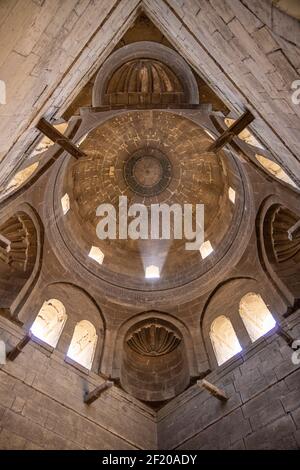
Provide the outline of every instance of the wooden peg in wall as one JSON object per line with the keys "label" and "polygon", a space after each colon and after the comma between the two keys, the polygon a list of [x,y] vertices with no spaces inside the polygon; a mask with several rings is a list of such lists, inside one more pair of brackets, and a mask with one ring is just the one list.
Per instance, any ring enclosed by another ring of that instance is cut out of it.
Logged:
{"label": "wooden peg in wall", "polygon": [[224,392],[216,386],[204,379],[197,381],[197,384],[201,387],[205,389],[212,395],[219,400],[224,402],[228,400],[228,398]]}
{"label": "wooden peg in wall", "polygon": [[114,383],[113,382],[108,380],[96,388],[92,391],[87,393],[86,394],[84,398],[84,404],[85,402],[88,406],[89,405],[99,398],[102,393],[109,388],[113,386]]}
{"label": "wooden peg in wall", "polygon": [[11,361],[15,360],[24,348],[29,341],[31,340],[31,334],[29,333],[27,333],[19,342],[7,355],[7,359]]}

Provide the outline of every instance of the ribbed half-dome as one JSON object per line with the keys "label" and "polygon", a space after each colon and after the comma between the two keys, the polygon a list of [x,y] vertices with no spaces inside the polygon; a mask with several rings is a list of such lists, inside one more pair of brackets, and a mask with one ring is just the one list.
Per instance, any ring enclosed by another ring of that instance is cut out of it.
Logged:
{"label": "ribbed half-dome", "polygon": [[282,263],[294,257],[300,250],[300,239],[290,240],[288,236],[288,230],[298,221],[298,217],[286,208],[279,207],[273,214],[272,227],[272,239],[274,254],[278,263]]}
{"label": "ribbed half-dome", "polygon": [[36,245],[35,229],[30,219],[27,215],[23,213],[9,219],[0,227],[0,231],[3,237],[9,241],[10,243],[8,250],[0,247],[0,262],[3,262],[20,271],[27,271],[28,269],[32,269],[35,257]]}
{"label": "ribbed half-dome", "polygon": [[149,324],[151,325],[146,325],[141,328],[137,330],[127,339],[127,343],[130,348],[134,351],[142,355],[154,356],[158,356],[163,355],[169,353],[175,349],[179,344],[181,340],[174,331],[170,330],[164,326],[156,324]]}
{"label": "ribbed half-dome", "polygon": [[182,84],[171,69],[167,65],[155,60],[138,59],[126,63],[114,72],[108,84],[106,92],[106,100],[107,104],[121,104],[154,103],[176,103],[185,102]]}

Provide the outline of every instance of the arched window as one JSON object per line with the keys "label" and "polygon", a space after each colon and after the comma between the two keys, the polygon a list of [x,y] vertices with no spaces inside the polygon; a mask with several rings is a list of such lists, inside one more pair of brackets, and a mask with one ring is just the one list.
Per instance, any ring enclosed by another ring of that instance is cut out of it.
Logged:
{"label": "arched window", "polygon": [[250,337],[252,342],[256,341],[259,338],[268,332],[275,327],[276,323],[275,319],[270,312],[267,306],[260,295],[253,293],[248,293],[241,299],[240,304],[239,312],[242,319]]}
{"label": "arched window", "polygon": [[218,365],[222,364],[241,351],[242,349],[232,325],[230,320],[225,316],[223,315],[218,317],[212,322],[210,330],[210,337]]}
{"label": "arched window", "polygon": [[90,370],[91,369],[97,343],[98,338],[95,327],[87,320],[81,320],[75,327],[72,339],[67,354],[69,358],[86,368]]}
{"label": "arched window", "polygon": [[64,326],[67,319],[67,316],[64,305],[59,300],[55,299],[51,299],[44,302],[35,320],[30,329],[33,335],[53,347],[56,347],[58,341]]}

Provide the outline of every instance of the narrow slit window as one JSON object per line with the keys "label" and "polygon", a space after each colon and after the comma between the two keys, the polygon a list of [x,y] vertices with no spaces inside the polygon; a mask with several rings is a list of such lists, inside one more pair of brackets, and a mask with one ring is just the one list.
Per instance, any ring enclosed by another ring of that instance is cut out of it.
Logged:
{"label": "narrow slit window", "polygon": [[159,267],[154,265],[149,265],[151,266],[146,267],[145,276],[146,279],[155,279],[160,278],[160,272]]}
{"label": "narrow slit window", "polygon": [[204,259],[210,255],[214,251],[212,246],[209,240],[208,240],[203,243],[202,244],[199,249],[202,259]]}
{"label": "narrow slit window", "polygon": [[70,209],[70,199],[68,194],[66,193],[61,199],[61,204],[64,216],[65,215],[66,215]]}
{"label": "narrow slit window", "polygon": [[100,248],[93,246],[91,248],[88,256],[99,264],[102,265],[104,258],[104,254]]}
{"label": "narrow slit window", "polygon": [[235,203],[236,195],[236,191],[231,187],[229,187],[228,194],[229,199],[234,205]]}

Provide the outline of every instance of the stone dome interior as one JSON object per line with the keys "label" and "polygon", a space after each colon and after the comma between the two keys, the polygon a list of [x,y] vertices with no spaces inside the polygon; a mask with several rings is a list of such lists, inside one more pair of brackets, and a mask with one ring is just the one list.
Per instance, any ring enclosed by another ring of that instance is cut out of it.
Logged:
{"label": "stone dome interior", "polygon": [[256,2],[245,0],[226,1],[72,0],[65,2],[28,0],[26,10],[21,1],[1,1],[0,37],[6,46],[1,52],[0,105],[2,110],[0,141],[0,447],[86,449],[189,449],[296,448],[299,443],[299,350],[293,349],[300,333],[300,254],[299,109],[293,100],[300,94],[290,85],[298,73],[296,18],[289,18],[275,6],[279,1]]}
{"label": "stone dome interior", "polygon": [[[199,277],[223,256],[228,244],[234,240],[233,220],[238,220],[244,197],[239,170],[233,157],[222,152],[216,154],[206,151],[213,140],[201,126],[184,117],[171,112],[153,111],[134,111],[112,118],[91,130],[80,146],[87,156],[75,164],[71,164],[64,169],[60,187],[56,192],[58,205],[63,194],[68,193],[74,201],[74,210],[64,218],[59,218],[61,231],[74,248],[73,253],[81,253],[84,257],[91,246],[99,247],[104,255],[102,266],[92,261],[90,266],[97,275],[120,286],[148,290],[167,289],[185,284]],[[135,203],[143,203],[150,210],[152,204],[191,204],[193,208],[193,226],[195,227],[195,214],[196,204],[204,204],[204,215],[205,241],[210,241],[213,251],[206,259],[198,250],[185,250],[186,239],[175,239],[171,229],[170,240],[130,239],[100,240],[96,232],[99,216],[95,213],[99,204],[110,203],[115,207],[117,215],[120,195],[128,197],[128,207]],[[160,279],[145,279],[146,268],[152,265],[159,267]],[[229,189],[235,193],[234,203],[229,198]]]}
{"label": "stone dome interior", "polygon": [[105,96],[104,104],[127,104],[150,103],[156,104],[161,102],[164,103],[180,103],[186,100],[182,84],[172,70],[167,65],[155,60],[139,59],[135,59],[124,64],[114,72],[108,83]]}

